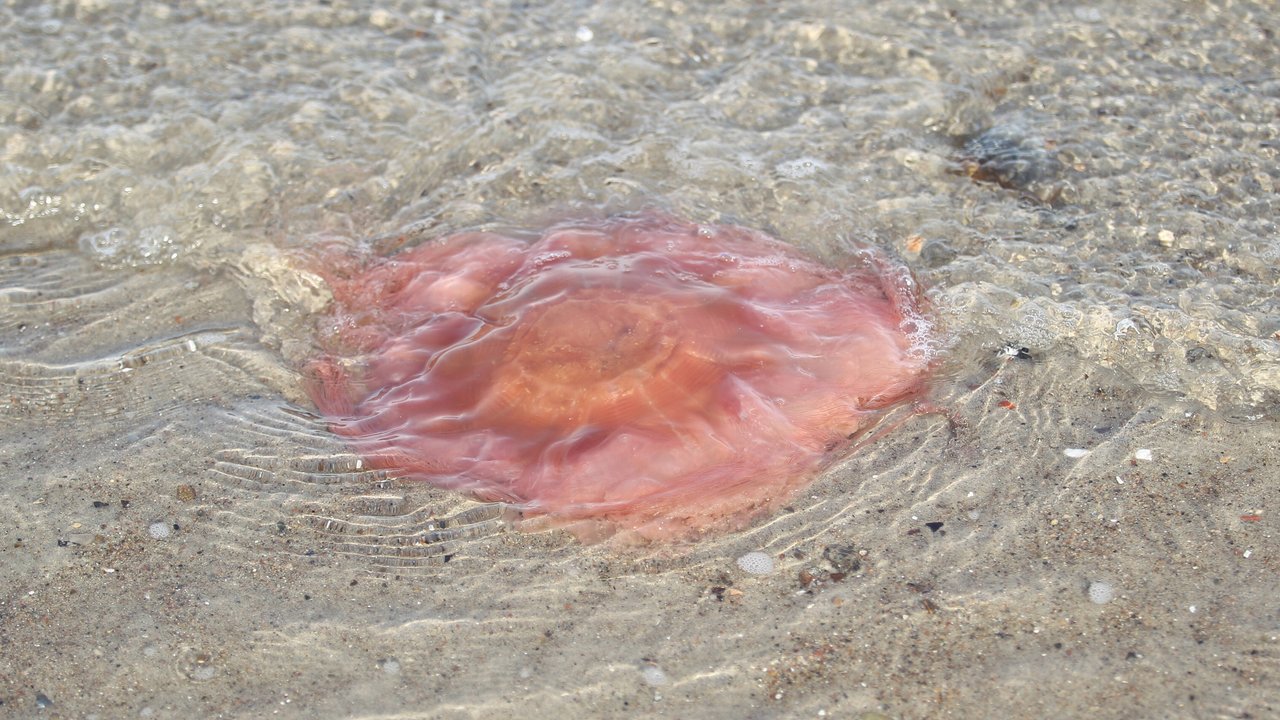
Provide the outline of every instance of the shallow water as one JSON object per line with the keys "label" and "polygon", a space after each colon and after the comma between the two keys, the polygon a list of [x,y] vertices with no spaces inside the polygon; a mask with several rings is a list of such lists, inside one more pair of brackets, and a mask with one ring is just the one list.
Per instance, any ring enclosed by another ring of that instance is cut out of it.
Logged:
{"label": "shallow water", "polygon": [[[0,647],[0,709],[56,717],[480,717],[502,712],[573,717],[1036,717],[1267,717],[1280,703],[1275,521],[1280,359],[1277,14],[1268,4],[792,3],[785,6],[613,2],[444,6],[218,2],[183,6],[86,1],[0,6],[0,141]],[[315,420],[297,377],[328,289],[293,259],[316,248],[381,255],[459,229],[537,227],[573,214],[599,215],[647,207],[763,229],[834,263],[858,241],[899,253],[928,287],[951,342],[934,396],[954,417],[919,415],[836,467],[780,514],[747,530],[686,547],[626,551],[577,543],[568,534],[507,532],[502,510],[369,471]],[[756,550],[775,558],[772,573],[750,575],[734,559]]]}

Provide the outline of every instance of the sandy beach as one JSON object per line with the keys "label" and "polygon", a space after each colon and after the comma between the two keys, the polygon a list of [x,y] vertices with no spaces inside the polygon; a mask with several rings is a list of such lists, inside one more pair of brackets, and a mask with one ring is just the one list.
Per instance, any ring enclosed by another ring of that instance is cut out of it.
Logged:
{"label": "sandy beach", "polygon": [[[1269,3],[798,2],[408,3],[141,3],[78,1],[0,6],[0,597],[0,716],[19,718],[787,718],[1263,718],[1280,716],[1280,163],[1280,13]],[[834,267],[857,245],[873,245],[905,263],[927,291],[940,352],[924,413],[894,412],[880,437],[842,459],[780,509],[742,529],[683,543],[585,544],[563,529],[514,530],[511,510],[370,468],[318,415],[301,378],[333,293],[300,257],[383,257],[467,229],[529,234],[568,217],[598,218],[650,209],[693,221],[755,227]]]}

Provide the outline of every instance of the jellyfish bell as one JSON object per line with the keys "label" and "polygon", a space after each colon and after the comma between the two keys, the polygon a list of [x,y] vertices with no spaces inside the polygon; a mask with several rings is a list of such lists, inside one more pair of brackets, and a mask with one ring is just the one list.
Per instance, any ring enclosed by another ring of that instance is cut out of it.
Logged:
{"label": "jellyfish bell", "polygon": [[886,410],[919,397],[931,372],[927,310],[909,274],[874,251],[860,252],[847,268],[830,268],[761,233],[734,226],[692,224],[658,214],[559,224],[529,241],[484,232],[455,235],[373,262],[361,271],[328,276],[336,300],[325,319],[324,352],[308,369],[310,394],[320,410],[368,463],[403,477],[513,505],[533,524],[567,526],[581,538],[618,531],[632,537],[666,541],[739,527],[777,507],[810,482]]}

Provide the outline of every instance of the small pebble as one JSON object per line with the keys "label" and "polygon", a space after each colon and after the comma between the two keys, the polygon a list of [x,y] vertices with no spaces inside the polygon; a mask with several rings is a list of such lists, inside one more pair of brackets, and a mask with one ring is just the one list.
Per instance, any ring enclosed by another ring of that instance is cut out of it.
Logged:
{"label": "small pebble", "polygon": [[1114,599],[1115,594],[1115,590],[1113,585],[1109,583],[1100,581],[1093,581],[1088,588],[1088,595],[1091,601],[1097,604],[1105,604]]}
{"label": "small pebble", "polygon": [[924,244],[920,252],[920,257],[923,262],[930,267],[938,267],[945,265],[953,260],[957,257],[957,252],[944,242],[939,240],[930,240]]}
{"label": "small pebble", "polygon": [[1006,188],[1025,190],[1051,182],[1061,169],[1061,164],[1047,147],[1046,141],[1031,129],[1018,122],[1008,122],[990,128],[968,141],[963,148],[963,158],[967,174],[975,181],[995,183]]}
{"label": "small pebble", "polygon": [[371,25],[380,29],[385,30],[392,28],[396,23],[396,17],[390,12],[384,9],[379,8],[372,11],[369,16],[369,21]]}
{"label": "small pebble", "polygon": [[1152,450],[1143,448],[1145,449],[1138,449],[1134,454],[1135,460],[1146,461],[1151,461],[1153,458]]}
{"label": "small pebble", "polygon": [[1065,455],[1070,458],[1081,458],[1089,454],[1089,450],[1081,448],[1068,448],[1063,451]]}
{"label": "small pebble", "polygon": [[148,533],[151,538],[158,540],[162,540],[168,538],[171,534],[171,527],[165,522],[158,521],[151,523],[148,527]]}
{"label": "small pebble", "polygon": [[755,575],[765,575],[771,573],[775,568],[775,564],[773,558],[768,554],[758,551],[753,551],[743,555],[736,560],[738,567],[745,572]]}

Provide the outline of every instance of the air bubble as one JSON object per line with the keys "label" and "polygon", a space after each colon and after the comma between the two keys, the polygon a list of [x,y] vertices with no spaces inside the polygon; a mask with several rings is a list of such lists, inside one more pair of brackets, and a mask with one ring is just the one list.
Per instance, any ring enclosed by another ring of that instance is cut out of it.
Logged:
{"label": "air bubble", "polygon": [[176,668],[180,674],[190,680],[197,682],[207,681],[217,676],[218,670],[212,653],[195,648],[187,648],[180,652],[177,659]]}
{"label": "air bubble", "polygon": [[82,235],[79,241],[80,249],[105,265],[117,267],[138,267],[157,264],[176,259],[180,253],[180,246],[173,231],[162,224],[143,228],[135,233],[123,228],[115,227]]}
{"label": "air bubble", "polygon": [[779,163],[775,168],[778,175],[784,178],[795,180],[811,177],[824,168],[825,164],[815,158],[803,157]]}

